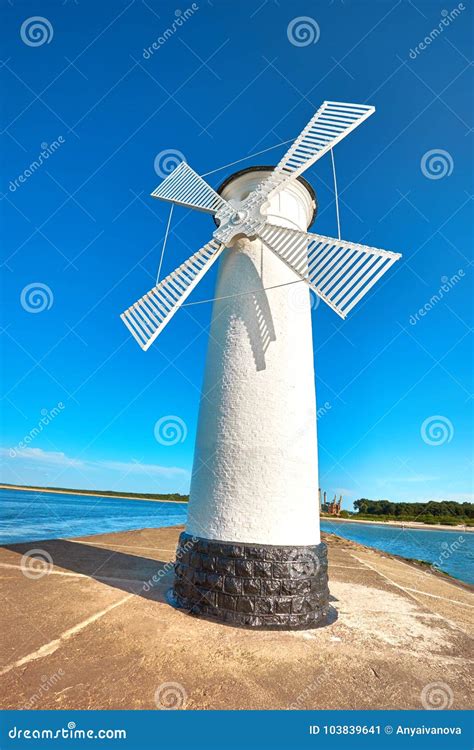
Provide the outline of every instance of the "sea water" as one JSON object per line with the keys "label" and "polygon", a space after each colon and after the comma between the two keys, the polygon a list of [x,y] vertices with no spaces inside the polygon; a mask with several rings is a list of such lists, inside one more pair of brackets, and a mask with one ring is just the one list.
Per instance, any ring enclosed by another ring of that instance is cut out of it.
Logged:
{"label": "sea water", "polygon": [[356,523],[321,520],[321,530],[389,553],[412,559],[422,560],[463,581],[474,584],[474,532],[464,531],[459,528],[448,530],[402,528],[381,523]]}
{"label": "sea water", "polygon": [[183,503],[120,499],[107,496],[92,496],[57,493],[0,490],[0,544],[9,544],[17,542],[76,537],[146,528],[166,527],[185,523],[187,506]]}
{"label": "sea water", "polygon": [[[106,496],[91,496],[57,493],[6,490],[0,490],[0,544],[76,537],[146,528],[167,527],[186,523],[187,504],[114,498]],[[321,520],[322,530],[386,552],[413,559],[418,559],[434,565],[443,571],[466,582],[474,583],[474,533],[457,529],[451,531],[441,530],[402,528],[380,524],[349,523]]]}

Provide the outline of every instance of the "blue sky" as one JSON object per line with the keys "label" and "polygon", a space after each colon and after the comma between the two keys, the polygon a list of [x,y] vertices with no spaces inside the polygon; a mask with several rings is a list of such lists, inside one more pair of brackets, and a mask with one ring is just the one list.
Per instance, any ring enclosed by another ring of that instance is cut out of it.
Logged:
{"label": "blue sky", "polygon": [[[279,161],[284,145],[255,158],[253,154],[296,136],[324,99],[374,104],[377,113],[336,148],[343,238],[401,252],[404,256],[345,322],[321,302],[313,312],[318,404],[325,407],[319,421],[320,478],[323,489],[344,494],[346,508],[358,497],[404,500],[471,499],[472,351],[471,221],[472,217],[472,74],[471,3],[450,6],[442,2],[232,2],[212,0],[180,5],[166,1],[50,2],[4,4],[2,85],[7,92],[2,107],[3,328],[2,477],[6,482],[141,491],[188,491],[210,310],[208,304],[182,309],[149,352],[143,354],[120,321],[118,314],[154,284],[169,208],[148,196],[160,181],[154,167],[165,149],[179,150],[199,173],[217,170],[207,178],[214,187],[236,168]],[[175,210],[162,272],[169,272],[208,240],[213,228],[211,217],[183,209]],[[337,235],[329,156],[305,173],[317,191],[321,209],[314,231]],[[165,446],[154,438],[156,421],[169,415],[179,419],[182,441]],[[306,16],[314,38],[292,44],[289,23]],[[143,54],[185,10],[195,8],[152,54]],[[193,301],[213,296],[215,268],[193,293]],[[52,153],[32,174],[24,173],[46,145]],[[27,19],[42,16],[40,35],[29,39]],[[35,300],[45,299],[45,310],[31,312]],[[36,299],[29,285],[42,286]],[[236,167],[219,168],[245,158]]]}

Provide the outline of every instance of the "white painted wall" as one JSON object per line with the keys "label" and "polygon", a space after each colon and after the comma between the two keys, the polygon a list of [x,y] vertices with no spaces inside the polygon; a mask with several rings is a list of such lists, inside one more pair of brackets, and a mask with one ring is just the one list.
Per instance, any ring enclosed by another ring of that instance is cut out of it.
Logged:
{"label": "white painted wall", "polygon": [[[310,303],[310,293],[306,284],[302,283],[277,289],[215,302],[213,312],[201,402],[191,487],[187,531],[201,537],[226,541],[283,545],[317,544],[320,540],[319,527],[316,414]],[[234,295],[296,280],[296,275],[258,241],[239,240],[235,246],[224,251],[220,264],[215,297]],[[271,223],[306,230],[313,211],[311,196],[299,181],[272,199],[269,215]],[[223,198],[240,200],[268,173],[256,172],[240,176],[226,187]]]}

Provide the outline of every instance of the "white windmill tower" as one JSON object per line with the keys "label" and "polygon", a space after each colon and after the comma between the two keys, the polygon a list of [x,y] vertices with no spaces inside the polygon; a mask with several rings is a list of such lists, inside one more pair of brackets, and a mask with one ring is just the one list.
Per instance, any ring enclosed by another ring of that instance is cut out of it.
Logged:
{"label": "white windmill tower", "polygon": [[[213,311],[200,409],[186,531],[181,535],[176,558],[174,591],[177,604],[199,615],[238,625],[284,629],[313,627],[325,619],[329,600],[326,548],[319,538],[316,407],[311,326],[310,288],[343,319],[401,255],[382,250],[307,232],[316,210],[313,189],[299,176],[374,112],[373,106],[325,101],[275,168],[251,168],[232,175],[217,193],[183,161],[152,193],[153,197],[213,214],[218,226],[209,242],[122,314],[122,319],[143,350],[147,350],[210,267],[221,257]],[[299,305],[289,304],[289,285],[306,281],[306,294]]]}

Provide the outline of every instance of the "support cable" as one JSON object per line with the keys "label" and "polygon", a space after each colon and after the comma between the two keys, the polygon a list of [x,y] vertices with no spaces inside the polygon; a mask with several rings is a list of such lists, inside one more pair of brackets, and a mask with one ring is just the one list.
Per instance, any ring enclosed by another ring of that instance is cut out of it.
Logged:
{"label": "support cable", "polygon": [[332,147],[330,151],[331,153],[332,169],[333,173],[334,189],[335,198],[336,214],[338,234],[338,238],[340,241],[341,237],[340,223],[339,204],[338,191],[337,187],[336,170],[333,150]]}
{"label": "support cable", "polygon": [[161,254],[160,260],[158,268],[156,281],[156,285],[158,285],[160,277],[163,260],[167,241],[168,236],[170,228],[171,220],[173,212],[174,204],[171,202],[171,206],[167,224]]}
{"label": "support cable", "polygon": [[[209,303],[238,297],[247,296],[295,284],[302,283],[304,279],[271,286],[247,292],[195,301],[182,304],[181,307],[186,307]],[[273,146],[245,157],[203,174],[200,176],[205,177],[214,173],[271,150],[294,140],[295,139],[289,139]],[[331,149],[331,155],[336,209],[336,213],[338,232],[338,239],[341,239],[339,205],[335,163],[333,149]],[[161,256],[157,276],[156,285],[158,285],[166,245],[173,211],[173,204],[171,204]]]}
{"label": "support cable", "polygon": [[185,307],[207,303],[239,297],[251,295],[264,292],[270,290],[304,282],[304,279],[299,279],[297,280],[259,289],[247,292],[238,293],[236,294],[213,298],[182,304],[181,307]]}
{"label": "support cable", "polygon": [[285,141],[283,141],[270,147],[254,153],[244,157],[240,159],[205,173],[201,174],[201,177],[205,177],[215,173],[224,169],[228,167],[233,166],[244,161],[277,148],[280,146],[294,141],[296,139],[292,138]]}

